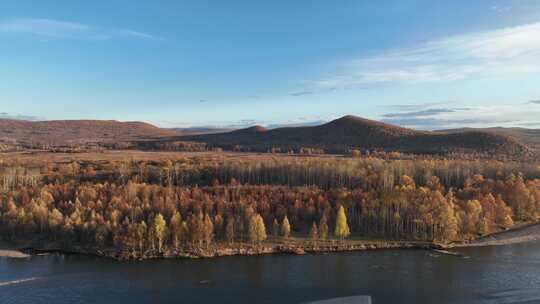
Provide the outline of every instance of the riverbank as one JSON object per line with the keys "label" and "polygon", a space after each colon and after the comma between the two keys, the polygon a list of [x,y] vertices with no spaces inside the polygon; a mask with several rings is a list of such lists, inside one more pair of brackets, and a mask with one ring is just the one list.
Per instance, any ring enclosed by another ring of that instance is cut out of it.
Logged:
{"label": "riverbank", "polygon": [[14,250],[0,249],[0,257],[15,258],[27,258],[31,256],[18,250]]}
{"label": "riverbank", "polygon": [[166,254],[162,257],[169,258],[173,258],[181,256],[196,258],[207,258],[227,256],[244,255],[279,254],[290,254],[301,255],[309,253],[321,253],[371,250],[394,249],[427,249],[442,248],[444,247],[434,243],[427,242],[405,241],[350,241],[346,240],[342,241],[322,241],[316,242],[294,241],[295,240],[282,243],[263,243],[259,244],[239,243],[226,246],[217,246],[206,248],[199,248],[178,254]]}
{"label": "riverbank", "polygon": [[187,258],[209,258],[240,255],[247,256],[270,254],[291,254],[302,255],[308,253],[321,253],[393,249],[421,249],[425,250],[504,245],[534,241],[540,241],[540,222],[520,226],[504,231],[484,236],[472,241],[443,244],[432,242],[416,241],[371,240],[359,239],[335,240],[325,240],[313,241],[305,238],[275,239],[258,244],[242,242],[228,243],[219,243],[208,246],[192,246],[184,247],[180,250],[169,249],[161,253],[149,250],[142,252],[135,250],[117,250],[113,248],[99,248],[76,245],[67,246],[54,243],[41,244],[31,243],[20,243],[14,244],[0,243],[0,257],[19,258],[24,258],[34,254],[54,253],[71,254],[82,254],[109,258],[117,260],[135,260],[158,259]]}
{"label": "riverbank", "polygon": [[0,241],[0,257],[15,258],[27,258],[31,256],[17,249],[17,247],[12,244],[5,243]]}
{"label": "riverbank", "polygon": [[26,257],[32,255],[52,253],[89,255],[121,260],[136,260],[159,259],[188,258],[194,259],[201,258],[209,258],[229,256],[249,256],[269,254],[290,254],[301,255],[309,253],[320,253],[375,250],[390,249],[443,249],[445,246],[429,242],[417,241],[361,240],[327,240],[313,241],[302,238],[291,238],[286,240],[272,240],[258,244],[242,242],[228,243],[219,243],[200,247],[190,246],[184,247],[180,250],[169,249],[161,253],[149,250],[142,252],[135,250],[117,250],[113,248],[105,248],[86,247],[78,245],[65,246],[55,243],[39,244],[35,242],[29,243],[20,242],[11,244],[1,253],[0,257]]}

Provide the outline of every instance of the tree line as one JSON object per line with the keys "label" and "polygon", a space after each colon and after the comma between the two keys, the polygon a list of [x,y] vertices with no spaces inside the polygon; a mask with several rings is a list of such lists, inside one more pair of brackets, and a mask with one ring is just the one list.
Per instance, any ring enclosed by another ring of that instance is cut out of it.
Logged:
{"label": "tree line", "polygon": [[513,226],[516,221],[535,221],[540,211],[540,179],[527,180],[520,174],[511,174],[503,179],[492,179],[476,174],[466,179],[461,188],[446,188],[437,176],[430,176],[422,186],[409,176],[403,174],[392,188],[337,187],[328,189],[315,186],[261,185],[242,184],[233,178],[225,185],[216,180],[211,186],[187,185],[182,186],[142,183],[134,176],[125,183],[67,180],[63,182],[27,184],[2,192],[0,210],[0,230],[4,237],[14,239],[44,238],[48,240],[65,244],[81,244],[103,248],[113,248],[145,254],[149,252],[180,251],[186,248],[204,248],[218,244],[224,245],[239,242],[259,243],[293,237],[320,240],[332,238],[359,237],[418,240],[446,242],[473,238],[477,236]]}

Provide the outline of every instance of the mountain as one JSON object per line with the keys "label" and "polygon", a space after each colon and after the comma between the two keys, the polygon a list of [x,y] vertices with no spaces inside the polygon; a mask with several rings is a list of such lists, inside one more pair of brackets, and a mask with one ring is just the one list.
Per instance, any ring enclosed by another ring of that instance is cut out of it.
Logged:
{"label": "mountain", "polygon": [[515,128],[492,127],[494,128],[465,128],[444,130],[440,130],[439,132],[450,133],[455,133],[475,131],[488,132],[509,136],[538,151],[540,151],[540,129],[532,129],[513,127]]}
{"label": "mountain", "polygon": [[284,127],[272,129],[259,126],[230,131],[219,129],[164,129],[142,122],[130,122],[87,120],[32,121],[0,119],[0,150],[6,150],[36,148],[51,148],[82,149],[90,147],[124,148],[135,147],[146,149],[185,149],[200,150],[206,147],[218,147],[230,150],[235,149],[264,152],[277,148],[283,151],[298,151],[303,148],[321,149],[328,153],[346,153],[351,149],[387,151],[397,151],[418,154],[440,154],[452,152],[476,152],[513,155],[522,155],[530,151],[525,143],[534,146],[540,143],[537,135],[540,130],[516,129],[472,129],[448,130],[433,132],[414,130],[353,116],[346,116],[324,124],[315,126]]}
{"label": "mountain", "polygon": [[257,126],[225,133],[184,136],[179,137],[175,140],[204,142],[210,146],[220,147],[226,149],[240,148],[244,150],[257,151],[266,151],[273,148],[279,148],[283,151],[311,148],[322,149],[329,153],[345,153],[353,148],[372,150],[396,151],[419,154],[426,154],[456,152],[472,152],[501,153],[515,155],[527,153],[527,147],[513,138],[491,132],[474,131],[460,132],[438,132],[418,131],[358,117],[349,115],[318,126],[294,127],[277,128],[269,130],[263,127]]}
{"label": "mountain", "polygon": [[106,120],[67,120],[45,121],[32,121],[0,119],[0,145],[5,147],[30,148],[53,147],[79,147],[91,145],[112,145],[124,142],[142,140],[152,138],[160,138],[166,136],[175,136],[177,133],[171,130],[162,129],[147,123],[139,122],[123,122]]}

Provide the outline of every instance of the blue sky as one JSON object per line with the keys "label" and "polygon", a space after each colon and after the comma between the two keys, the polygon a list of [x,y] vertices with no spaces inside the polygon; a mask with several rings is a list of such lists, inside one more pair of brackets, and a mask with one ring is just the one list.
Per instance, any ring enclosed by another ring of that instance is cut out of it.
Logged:
{"label": "blue sky", "polygon": [[495,1],[427,1],[279,1],[77,1],[73,0],[39,1],[2,1],[0,15],[0,117],[26,119],[106,119],[147,121],[165,127],[300,124],[327,120],[351,114],[416,128],[429,129],[463,126],[511,126],[540,127],[540,0]]}

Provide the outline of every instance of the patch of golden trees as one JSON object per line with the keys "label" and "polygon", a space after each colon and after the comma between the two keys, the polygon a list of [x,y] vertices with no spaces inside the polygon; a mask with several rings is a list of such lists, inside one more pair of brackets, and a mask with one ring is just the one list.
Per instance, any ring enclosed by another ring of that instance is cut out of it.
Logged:
{"label": "patch of golden trees", "polygon": [[[0,230],[6,238],[41,238],[64,244],[78,244],[131,251],[140,254],[180,251],[186,248],[204,248],[219,243],[249,242],[258,243],[292,237],[308,237],[315,241],[333,236],[342,239],[350,234],[380,238],[448,241],[471,238],[513,226],[515,221],[536,221],[540,212],[540,183],[533,168],[525,164],[490,162],[464,162],[439,160],[393,161],[360,158],[352,160],[268,160],[264,162],[249,162],[243,167],[241,162],[217,162],[213,165],[166,161],[161,163],[129,162],[95,165],[64,164],[59,168],[64,172],[45,175],[41,181],[24,169],[4,170],[4,187],[0,195]],[[520,174],[518,169],[523,169],[527,174]],[[267,241],[267,230],[272,237]]]}

